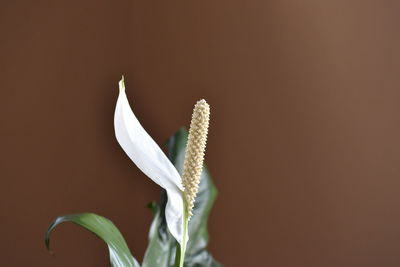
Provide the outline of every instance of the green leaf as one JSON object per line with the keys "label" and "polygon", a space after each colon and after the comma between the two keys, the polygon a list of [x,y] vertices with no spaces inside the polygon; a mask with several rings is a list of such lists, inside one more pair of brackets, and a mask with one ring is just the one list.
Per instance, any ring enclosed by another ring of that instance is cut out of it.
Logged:
{"label": "green leaf", "polygon": [[58,217],[50,226],[46,234],[45,241],[46,247],[50,250],[50,234],[58,225],[64,222],[72,222],[85,228],[107,243],[109,251],[111,266],[116,267],[140,267],[139,263],[134,259],[121,233],[111,221],[101,216],[91,213],[83,213],[79,214],[72,214]]}
{"label": "green leaf", "polygon": [[151,209],[155,213],[153,221],[150,228],[149,237],[149,244],[145,254],[144,259],[142,265],[144,267],[153,267],[158,266],[162,267],[173,266],[176,248],[176,242],[168,230],[164,212],[167,200],[166,192],[167,191],[163,190],[161,196],[161,200],[157,207],[152,206]]}
{"label": "green leaf", "polygon": [[[195,205],[192,218],[189,223],[189,240],[186,251],[185,262],[185,267],[213,267],[222,266],[212,256],[207,249],[209,238],[207,227],[208,218],[217,194],[217,190],[213,183],[210,175],[206,167],[204,167],[201,178],[198,194],[195,201]],[[175,253],[176,249],[176,242],[167,230],[164,214],[165,205],[167,199],[164,191],[157,211],[151,226],[149,237],[149,244],[144,258],[143,267],[153,267],[157,266],[164,267],[170,267],[174,266]],[[167,145],[170,159],[180,173],[182,173],[188,132],[182,128],[173,136],[168,140]]]}

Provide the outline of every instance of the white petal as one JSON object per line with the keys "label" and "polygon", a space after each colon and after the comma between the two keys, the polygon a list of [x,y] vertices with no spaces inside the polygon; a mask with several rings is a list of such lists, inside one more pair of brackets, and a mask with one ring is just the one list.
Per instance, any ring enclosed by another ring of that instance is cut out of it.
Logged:
{"label": "white petal", "polygon": [[125,90],[123,78],[119,83],[120,91],[116,106],[114,121],[115,133],[117,140],[123,149],[130,158],[142,172],[167,191],[168,201],[165,212],[168,227],[171,233],[180,244],[182,240],[183,220],[183,203],[181,177],[176,169],[161,149],[141,125],[132,111],[127,99]]}

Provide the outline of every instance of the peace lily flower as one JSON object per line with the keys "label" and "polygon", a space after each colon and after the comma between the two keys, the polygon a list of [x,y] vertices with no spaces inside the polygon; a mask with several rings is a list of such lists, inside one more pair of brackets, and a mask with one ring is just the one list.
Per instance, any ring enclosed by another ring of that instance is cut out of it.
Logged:
{"label": "peace lily flower", "polygon": [[[199,205],[197,217],[191,228],[193,231],[192,236],[197,237],[198,243],[192,243],[189,248],[192,258],[185,260],[188,265],[199,265],[203,260],[206,265],[221,266],[206,249],[208,241],[207,234],[207,229],[204,224],[207,220],[209,211],[216,196],[214,187],[209,176],[205,175],[206,180],[204,190],[210,190],[210,193],[196,200],[200,181],[200,177],[203,167],[204,155],[209,123],[210,109],[205,100],[198,101],[194,108],[184,158],[182,177],[160,148],[143,128],[132,111],[127,99],[123,77],[119,84],[120,89],[115,111],[114,123],[116,138],[123,149],[132,161],[152,180],[166,190],[168,199],[164,212],[168,229],[171,234],[177,241],[174,267],[183,267],[187,243],[189,237],[188,228],[194,205]],[[104,217],[91,213],[80,213],[57,217],[50,226],[45,237],[45,243],[48,250],[50,245],[50,234],[58,225],[64,222],[72,222],[86,228],[107,243],[109,251],[110,262],[112,266],[129,267],[140,266],[131,254],[127,245],[122,235],[113,223]],[[143,261],[143,266],[159,266],[161,262],[171,263],[170,254],[173,250],[169,239],[165,240],[169,244],[158,243],[160,237],[156,236],[156,246],[151,240]],[[178,141],[170,151],[180,157],[182,152],[181,141],[186,135],[179,132],[172,137]],[[159,211],[154,219],[151,229],[150,238],[154,240],[153,235],[160,233],[154,231],[154,225],[159,226]]]}
{"label": "peace lily flower", "polygon": [[156,183],[166,190],[168,198],[165,213],[168,228],[173,237],[179,242],[181,251],[180,256],[180,266],[183,266],[183,259],[188,238],[188,221],[191,215],[200,180],[200,176],[203,166],[203,161],[209,122],[209,116],[210,112],[208,104],[203,100],[198,101],[193,112],[186,151],[182,177],[161,149],[141,125],[130,107],[125,91],[124,78],[119,83],[119,95],[116,106],[114,121],[115,132],[117,140],[125,152],[141,171]]}

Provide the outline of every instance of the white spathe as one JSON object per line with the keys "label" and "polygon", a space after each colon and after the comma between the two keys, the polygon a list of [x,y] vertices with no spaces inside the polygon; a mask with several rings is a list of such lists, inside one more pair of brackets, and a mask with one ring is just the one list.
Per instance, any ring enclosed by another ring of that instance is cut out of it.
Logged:
{"label": "white spathe", "polygon": [[182,193],[183,189],[179,173],[161,149],[148,133],[144,129],[134,114],[129,104],[125,91],[124,78],[119,83],[119,95],[116,106],[114,120],[115,134],[117,140],[124,151],[140,170],[156,183],[167,191],[168,201],[165,210],[166,219],[169,231],[180,244],[182,242],[183,228],[183,214],[184,210]]}

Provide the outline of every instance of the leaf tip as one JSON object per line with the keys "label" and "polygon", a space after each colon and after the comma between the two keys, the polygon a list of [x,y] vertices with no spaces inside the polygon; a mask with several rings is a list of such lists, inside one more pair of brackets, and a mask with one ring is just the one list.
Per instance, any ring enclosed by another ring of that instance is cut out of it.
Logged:
{"label": "leaf tip", "polygon": [[120,91],[125,91],[125,88],[124,75],[122,75],[121,80],[119,82],[119,87]]}
{"label": "leaf tip", "polygon": [[156,202],[155,201],[151,201],[153,202],[149,202],[147,205],[147,208],[150,209],[151,213],[152,211],[153,216],[155,216],[158,210],[158,206]]}
{"label": "leaf tip", "polygon": [[51,229],[49,229],[46,233],[44,242],[45,244],[45,246],[47,250],[50,254],[54,254],[50,247],[50,233]]}

